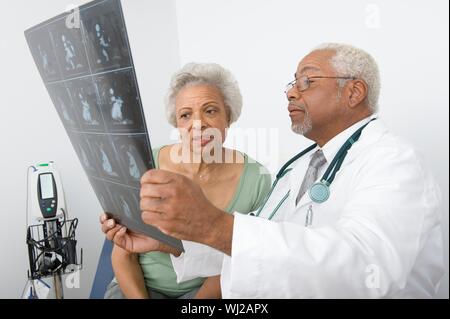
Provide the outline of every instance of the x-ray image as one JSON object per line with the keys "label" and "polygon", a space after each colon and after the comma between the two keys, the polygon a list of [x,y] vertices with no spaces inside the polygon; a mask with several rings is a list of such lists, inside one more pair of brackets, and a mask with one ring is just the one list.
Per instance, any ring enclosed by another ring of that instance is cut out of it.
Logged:
{"label": "x-ray image", "polygon": [[118,211],[106,211],[112,214],[117,221],[128,228],[141,233],[148,234],[152,237],[173,246],[183,250],[181,243],[177,240],[164,234],[155,227],[145,224],[142,220],[140,206],[140,191],[136,188],[130,188],[125,186],[112,183],[106,181],[105,183],[109,193],[114,201]]}
{"label": "x-ray image", "polygon": [[89,131],[104,132],[104,127],[102,117],[99,108],[97,90],[90,77],[65,82],[71,94],[71,98],[73,103],[74,109],[77,114],[80,121],[80,125],[84,130]]}
{"label": "x-ray image", "polygon": [[60,80],[60,74],[54,51],[52,44],[50,35],[47,27],[43,26],[38,28],[30,33],[27,39],[28,43],[37,66],[41,76],[45,82],[48,82]]}
{"label": "x-ray image", "polygon": [[124,215],[128,219],[134,220],[138,218],[141,219],[140,215],[140,209],[139,205],[140,201],[139,191],[135,189],[129,189],[126,192],[125,188],[122,188],[122,192],[114,197],[116,201],[118,207]]}
{"label": "x-ray image", "polygon": [[111,180],[118,183],[126,183],[126,180],[123,176],[120,166],[118,157],[113,145],[108,136],[104,134],[87,134],[89,141],[96,156],[101,176],[106,179]]}
{"label": "x-ray image", "polygon": [[118,2],[114,1],[107,1],[93,8],[82,12],[82,18],[85,31],[89,40],[88,47],[91,66],[94,72],[123,68],[131,65],[131,59],[126,39],[126,32],[121,13],[118,7]]}
{"label": "x-ray image", "polygon": [[101,75],[94,77],[98,88],[102,112],[107,127],[109,132],[123,132],[144,133],[145,129],[142,111],[139,97],[132,70],[123,70]]}
{"label": "x-ray image", "polygon": [[118,210],[117,209],[115,202],[112,198],[111,194],[109,192],[108,188],[103,180],[92,177],[89,177],[89,180],[92,187],[102,207],[104,212],[110,213],[114,213]]}
{"label": "x-ray image", "polygon": [[57,57],[63,77],[65,79],[89,74],[89,67],[87,59],[85,45],[82,36],[82,32],[81,28],[68,28],[66,25],[66,19],[62,18],[49,25],[49,27]]}
{"label": "x-ray image", "polygon": [[73,108],[72,102],[68,91],[63,82],[58,82],[56,83],[47,84],[47,88],[48,92],[59,115],[66,129],[71,130],[79,130],[78,120],[75,112]]}
{"label": "x-ray image", "polygon": [[143,174],[148,170],[154,167],[149,146],[148,145],[145,135],[119,135],[113,137],[115,147],[119,155],[120,163],[122,165],[122,169],[126,177],[128,178],[130,186],[140,188],[140,180]]}
{"label": "x-ray image", "polygon": [[114,202],[117,209],[117,213],[119,216],[120,222],[125,223],[132,221],[142,222],[140,208],[140,198],[139,189],[129,187],[112,183],[105,182],[108,190]]}
{"label": "x-ray image", "polygon": [[79,159],[84,169],[88,176],[96,176],[100,178],[101,174],[97,164],[98,162],[97,158],[90,141],[89,140],[90,137],[83,133],[70,132],[68,135],[76,152]]}
{"label": "x-ray image", "polygon": [[154,167],[150,143],[127,36],[120,0],[95,0],[79,7],[80,19],[80,28],[67,28],[66,23],[67,12],[39,24],[25,31],[25,36],[40,74],[82,166],[104,210],[110,213],[112,217],[132,230],[143,233],[183,251],[182,242],[164,234],[154,227],[144,224],[140,216],[139,205],[140,178],[147,170]]}
{"label": "x-ray image", "polygon": [[139,189],[131,188],[124,186],[107,182],[105,182],[107,188],[117,208],[117,212],[111,212],[116,220],[123,225],[135,231],[148,234],[150,233],[152,237],[167,243],[172,246],[179,247],[178,240],[172,238],[162,233],[157,229],[149,225],[144,224],[142,220],[140,206],[140,196]]}

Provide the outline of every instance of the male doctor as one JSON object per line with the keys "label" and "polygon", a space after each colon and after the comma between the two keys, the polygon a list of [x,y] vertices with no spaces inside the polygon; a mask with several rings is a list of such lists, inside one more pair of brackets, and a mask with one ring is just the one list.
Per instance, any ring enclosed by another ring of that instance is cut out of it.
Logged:
{"label": "male doctor", "polygon": [[293,131],[313,141],[312,146],[290,161],[278,174],[272,191],[263,207],[252,216],[237,213],[230,215],[218,209],[208,202],[198,186],[183,176],[160,170],[150,170],[142,178],[141,201],[142,217],[144,222],[157,227],[165,233],[183,240],[185,252],[181,254],[154,241],[145,241],[117,226],[111,227],[104,222],[102,228],[115,242],[134,250],[160,250],[169,252],[180,282],[196,277],[221,274],[221,289],[223,298],[429,298],[435,294],[444,273],[439,190],[417,154],[410,146],[392,134],[376,116],[380,82],[377,64],[369,54],[358,48],[341,44],[326,44],[314,50],[301,60],[295,73],[295,79],[287,87],[288,109]]}

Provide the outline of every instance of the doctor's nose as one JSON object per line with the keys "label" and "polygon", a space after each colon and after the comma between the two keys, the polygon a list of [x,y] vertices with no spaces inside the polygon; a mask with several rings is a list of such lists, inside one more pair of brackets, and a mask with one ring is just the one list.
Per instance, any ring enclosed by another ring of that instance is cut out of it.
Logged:
{"label": "doctor's nose", "polygon": [[288,101],[297,100],[301,98],[301,92],[297,89],[298,88],[294,85],[287,88],[286,89],[285,93]]}

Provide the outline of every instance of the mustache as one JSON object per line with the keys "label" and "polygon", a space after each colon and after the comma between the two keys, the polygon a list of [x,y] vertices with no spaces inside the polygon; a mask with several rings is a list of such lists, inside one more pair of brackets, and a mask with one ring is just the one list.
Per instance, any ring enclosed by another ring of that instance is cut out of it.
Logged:
{"label": "mustache", "polygon": [[289,103],[289,106],[292,106],[297,108],[301,110],[306,112],[306,107],[304,103],[297,104],[295,103]]}

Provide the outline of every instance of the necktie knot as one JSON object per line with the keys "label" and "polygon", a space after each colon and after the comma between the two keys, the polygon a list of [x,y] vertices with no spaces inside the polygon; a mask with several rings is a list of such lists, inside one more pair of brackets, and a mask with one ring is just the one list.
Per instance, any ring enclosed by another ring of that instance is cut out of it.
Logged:
{"label": "necktie knot", "polygon": [[318,149],[313,155],[310,162],[310,166],[314,167],[314,168],[318,169],[326,163],[326,160],[323,154],[322,150]]}

